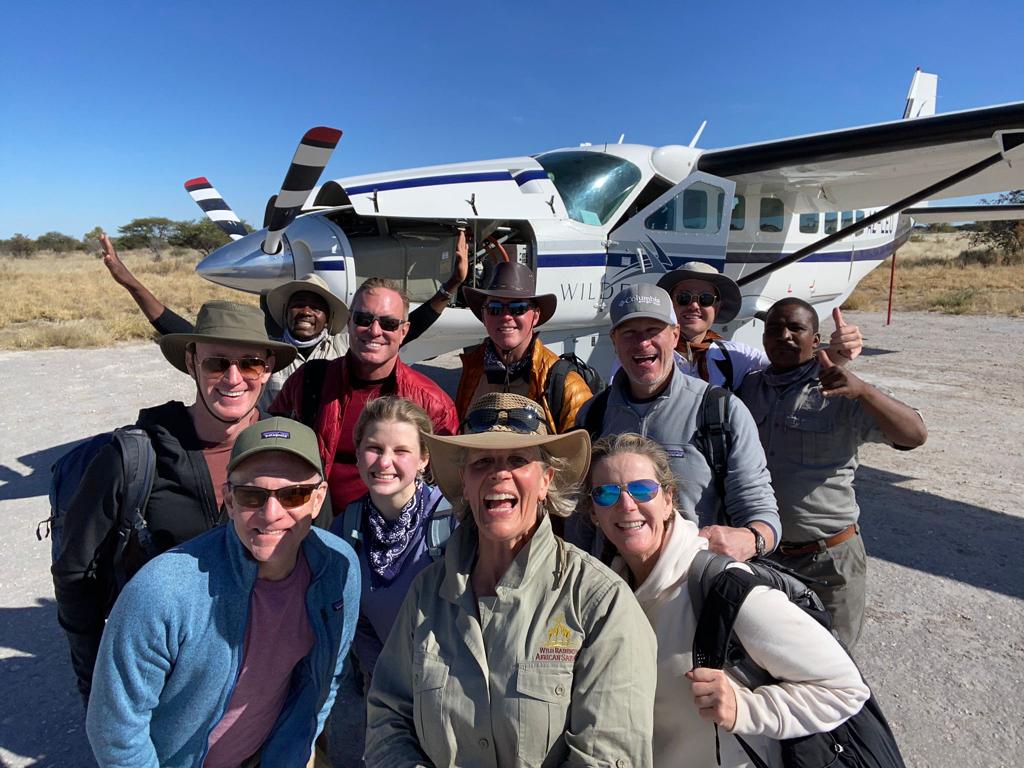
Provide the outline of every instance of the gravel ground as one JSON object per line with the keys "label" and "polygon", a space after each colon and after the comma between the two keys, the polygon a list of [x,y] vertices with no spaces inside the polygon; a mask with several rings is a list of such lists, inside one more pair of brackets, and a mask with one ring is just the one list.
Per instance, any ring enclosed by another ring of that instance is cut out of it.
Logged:
{"label": "gravel ground", "polygon": [[[891,722],[910,766],[998,766],[1018,764],[1024,733],[1024,571],[1017,562],[1024,547],[1024,525],[1018,500],[1024,495],[1024,464],[1020,439],[1024,432],[1024,409],[1019,396],[1024,370],[1024,319],[903,314],[887,329],[881,314],[848,313],[864,332],[868,348],[853,370],[924,411],[931,433],[926,447],[904,454],[877,445],[865,448],[857,485],[870,564],[869,604],[865,632],[856,655]],[[0,353],[0,368],[11,402],[0,411],[0,519],[12,523],[0,545],[0,766],[92,766],[83,730],[83,712],[74,687],[65,641],[57,625],[49,572],[49,544],[35,541],[35,523],[47,516],[48,466],[76,440],[133,421],[139,407],[192,395],[188,379],[169,368],[153,344],[106,349]],[[458,370],[450,357],[423,369],[451,387]]]}

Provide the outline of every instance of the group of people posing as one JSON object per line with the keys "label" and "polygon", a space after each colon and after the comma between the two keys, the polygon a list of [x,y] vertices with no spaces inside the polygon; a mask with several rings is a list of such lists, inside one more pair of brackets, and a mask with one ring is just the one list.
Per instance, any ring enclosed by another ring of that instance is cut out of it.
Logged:
{"label": "group of people posing", "polygon": [[[133,277],[104,238],[104,262],[161,333],[164,358],[196,383],[194,403],[168,402],[138,415],[156,455],[155,478],[142,514],[157,556],[133,571],[122,590],[113,560],[131,469],[114,441],[92,460],[63,522],[62,546],[53,567],[59,622],[67,634],[94,755],[101,766],[576,766],[743,766],[750,760],[737,735],[769,765],[779,765],[779,740],[831,730],[858,712],[871,693],[850,656],[863,623],[866,562],[852,483],[860,444],[873,440],[908,450],[924,443],[927,432],[919,413],[854,375],[847,364],[861,352],[862,335],[837,312],[825,346],[814,307],[797,298],[781,299],[764,316],[764,352],[718,338],[710,326],[734,319],[741,303],[734,281],[696,261],[648,283],[626,286],[611,299],[611,340],[618,362],[607,389],[594,393],[576,370],[550,382],[559,357],[542,343],[538,330],[554,315],[556,296],[536,293],[534,275],[524,264],[500,262],[487,289],[462,288],[465,305],[483,324],[484,342],[465,352],[455,399],[399,358],[401,345],[436,321],[467,276],[467,248],[460,235],[452,278],[412,314],[402,286],[381,277],[365,280],[348,306],[312,274],[268,293],[265,306],[281,332],[272,338],[262,310],[228,301],[204,304],[193,326],[164,306]],[[774,682],[751,688],[728,671],[695,665],[691,562],[704,550],[728,557],[730,569],[766,557],[807,580],[832,616],[832,633],[774,589],[755,587],[739,609],[734,637]]]}

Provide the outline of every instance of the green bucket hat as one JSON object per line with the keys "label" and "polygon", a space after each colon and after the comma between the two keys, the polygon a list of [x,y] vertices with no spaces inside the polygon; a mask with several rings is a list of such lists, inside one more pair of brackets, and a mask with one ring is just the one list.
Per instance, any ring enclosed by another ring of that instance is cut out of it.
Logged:
{"label": "green bucket hat", "polygon": [[227,468],[229,473],[244,461],[259,453],[269,451],[277,451],[289,453],[298,457],[310,465],[323,477],[323,470],[317,437],[309,427],[290,419],[282,417],[274,417],[257,422],[243,430],[235,441]]}
{"label": "green bucket hat", "polygon": [[227,301],[212,301],[206,303],[200,308],[193,333],[166,334],[159,342],[163,355],[174,367],[183,372],[189,372],[185,363],[186,347],[192,343],[226,343],[236,345],[249,345],[269,350],[275,357],[274,373],[291,364],[298,351],[289,344],[271,340],[266,332],[263,312],[256,307]]}

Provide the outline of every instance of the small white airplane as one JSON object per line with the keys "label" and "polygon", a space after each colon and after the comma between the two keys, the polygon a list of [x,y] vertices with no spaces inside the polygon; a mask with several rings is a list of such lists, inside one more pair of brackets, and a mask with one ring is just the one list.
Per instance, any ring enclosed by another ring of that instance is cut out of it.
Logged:
{"label": "small white airplane", "polygon": [[[202,177],[185,183],[193,198],[234,240],[203,259],[196,272],[215,283],[260,293],[304,273],[316,272],[347,302],[363,279],[379,274],[403,282],[414,302],[427,301],[450,273],[457,228],[465,227],[475,251],[467,285],[486,285],[493,262],[514,258],[536,270],[538,292],[557,295],[558,311],[543,329],[544,342],[558,352],[571,351],[605,371],[612,355],[607,338],[609,298],[627,282],[657,281],[662,274],[687,261],[705,261],[738,281],[745,301],[738,317],[717,331],[759,347],[761,328],[754,315],[787,295],[812,302],[824,318],[847,297],[860,280],[908,239],[913,217],[928,221],[1024,217],[1022,210],[928,206],[928,200],[985,194],[1024,187],[1024,102],[935,115],[937,76],[917,71],[911,84],[903,120],[708,151],[696,147],[703,125],[688,145],[585,144],[529,156],[394,171],[334,180],[315,187],[342,132],[327,128],[314,128],[303,138],[279,195],[268,203],[265,229],[248,235],[216,190]],[[466,308],[453,308],[402,354],[404,359],[419,360],[479,342],[483,328]]]}

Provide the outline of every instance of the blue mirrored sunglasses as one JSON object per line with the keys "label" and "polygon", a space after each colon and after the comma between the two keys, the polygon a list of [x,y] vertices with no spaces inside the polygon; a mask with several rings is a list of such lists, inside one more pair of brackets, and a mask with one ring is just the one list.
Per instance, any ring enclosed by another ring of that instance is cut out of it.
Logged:
{"label": "blue mirrored sunglasses", "polygon": [[594,487],[589,494],[596,505],[605,507],[614,505],[619,499],[621,491],[625,490],[637,503],[649,502],[657,496],[660,486],[655,480],[647,479],[641,479],[622,484],[605,484]]}

